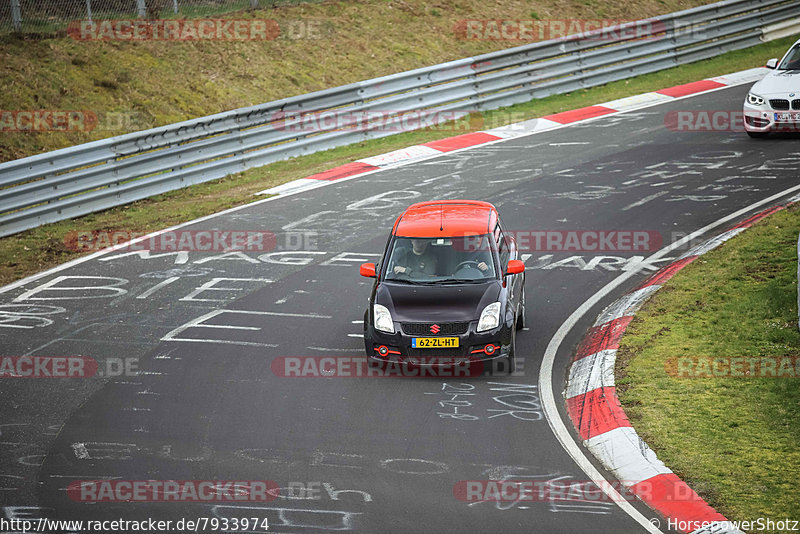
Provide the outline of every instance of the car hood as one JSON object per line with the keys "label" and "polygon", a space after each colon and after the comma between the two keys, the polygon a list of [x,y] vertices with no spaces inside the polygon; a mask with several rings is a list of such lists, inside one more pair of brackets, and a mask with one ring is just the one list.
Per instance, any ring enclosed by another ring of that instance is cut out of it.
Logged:
{"label": "car hood", "polygon": [[760,96],[781,96],[786,99],[790,93],[795,93],[796,98],[800,98],[800,70],[777,70],[771,72],[764,78],[753,86],[750,91]]}
{"label": "car hood", "polygon": [[394,321],[405,322],[457,322],[478,320],[484,307],[498,300],[502,287],[500,281],[492,280],[484,283],[436,285],[417,285],[387,282],[380,283],[376,290],[375,303],[386,306],[392,315]]}

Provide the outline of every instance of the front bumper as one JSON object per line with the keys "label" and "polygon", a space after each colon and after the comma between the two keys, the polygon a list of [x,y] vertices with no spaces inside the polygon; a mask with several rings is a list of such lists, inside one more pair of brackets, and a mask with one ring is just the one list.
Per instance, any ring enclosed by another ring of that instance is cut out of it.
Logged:
{"label": "front bumper", "polygon": [[745,102],[743,106],[744,124],[745,131],[761,133],[780,132],[796,132],[800,131],[800,122],[775,122],[775,113],[798,113],[798,110],[776,110],[767,104],[760,106],[754,106]]}
{"label": "front bumper", "polygon": [[469,323],[466,333],[458,335],[445,335],[440,337],[455,337],[459,339],[459,348],[437,349],[421,349],[412,347],[412,338],[417,337],[438,337],[433,335],[423,336],[411,335],[404,332],[399,322],[395,322],[395,333],[391,334],[375,330],[372,325],[366,325],[364,332],[365,349],[368,356],[375,361],[408,363],[424,366],[445,366],[467,361],[489,361],[508,357],[511,351],[512,330],[513,324],[502,323],[498,328],[480,333],[476,331],[477,320]]}

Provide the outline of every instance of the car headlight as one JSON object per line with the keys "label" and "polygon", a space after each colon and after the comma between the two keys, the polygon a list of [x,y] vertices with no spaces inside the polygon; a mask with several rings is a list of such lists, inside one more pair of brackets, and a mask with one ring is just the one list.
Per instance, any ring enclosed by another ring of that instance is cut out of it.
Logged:
{"label": "car headlight", "polygon": [[501,302],[496,302],[486,306],[482,312],[478,324],[477,329],[478,333],[496,328],[500,322],[500,312]]}
{"label": "car headlight", "polygon": [[760,106],[764,104],[765,102],[764,98],[761,97],[752,93],[748,93],[747,98],[747,102],[752,105],[756,106]]}
{"label": "car headlight", "polygon": [[374,325],[377,330],[389,333],[395,333],[392,317],[389,311],[385,306],[378,304],[374,304],[373,310],[374,314]]}

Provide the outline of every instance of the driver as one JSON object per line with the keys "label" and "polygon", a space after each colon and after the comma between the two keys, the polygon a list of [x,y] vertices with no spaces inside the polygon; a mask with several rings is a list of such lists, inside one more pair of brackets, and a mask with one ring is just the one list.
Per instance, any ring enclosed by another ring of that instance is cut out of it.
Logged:
{"label": "driver", "polygon": [[406,250],[404,254],[398,259],[393,269],[395,274],[408,274],[411,272],[422,273],[428,275],[432,275],[436,272],[437,258],[433,255],[429,249],[429,240],[423,239],[411,239],[412,246],[411,250]]}

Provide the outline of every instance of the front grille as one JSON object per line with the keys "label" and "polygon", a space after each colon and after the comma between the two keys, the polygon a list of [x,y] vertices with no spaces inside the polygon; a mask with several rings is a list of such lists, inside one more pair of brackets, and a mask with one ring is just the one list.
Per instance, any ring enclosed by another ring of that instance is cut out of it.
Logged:
{"label": "front grille", "polygon": [[773,109],[780,110],[789,110],[789,101],[785,99],[770,99],[770,104]]}
{"label": "front grille", "polygon": [[796,99],[792,101],[792,109],[795,110],[800,110],[800,99]]}
{"label": "front grille", "polygon": [[[466,333],[469,326],[469,322],[452,322],[448,323],[401,323],[403,332],[408,335],[421,336],[436,336],[461,335]],[[432,333],[431,328],[434,324],[438,325],[440,329],[437,333]]]}

